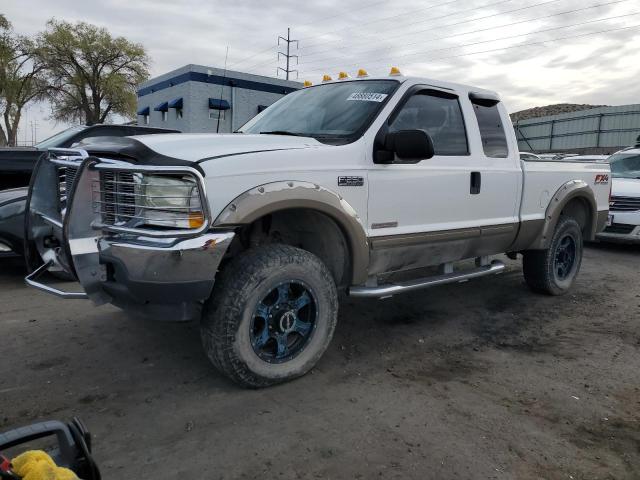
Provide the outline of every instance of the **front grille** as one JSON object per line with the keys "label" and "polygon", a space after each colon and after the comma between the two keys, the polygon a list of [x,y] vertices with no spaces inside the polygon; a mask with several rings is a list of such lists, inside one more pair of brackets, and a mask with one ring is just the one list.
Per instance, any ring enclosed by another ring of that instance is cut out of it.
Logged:
{"label": "front grille", "polygon": [[605,228],[604,233],[623,234],[630,234],[634,229],[636,225],[623,224],[617,223],[613,223],[612,225]]}
{"label": "front grille", "polygon": [[111,225],[125,223],[132,219],[136,218],[136,200],[134,174],[130,172],[118,171],[100,171],[101,211],[104,223]]}
{"label": "front grille", "polygon": [[66,203],[67,195],[71,190],[75,181],[78,168],[74,167],[58,167],[58,190],[61,208],[66,208]]}
{"label": "front grille", "polygon": [[632,197],[616,196],[612,196],[609,205],[609,211],[636,211],[640,210],[640,197]]}

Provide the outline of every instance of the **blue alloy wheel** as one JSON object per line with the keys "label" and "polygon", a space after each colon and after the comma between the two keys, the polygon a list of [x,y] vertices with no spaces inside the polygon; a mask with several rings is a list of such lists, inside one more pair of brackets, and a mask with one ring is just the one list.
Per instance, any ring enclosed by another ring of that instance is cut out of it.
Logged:
{"label": "blue alloy wheel", "polygon": [[577,251],[575,239],[570,235],[565,235],[560,241],[558,245],[554,261],[554,270],[559,280],[565,280],[571,272],[576,259],[576,251]]}
{"label": "blue alloy wheel", "polygon": [[292,359],[302,351],[308,344],[315,330],[318,311],[316,298],[308,286],[301,281],[293,280],[279,284],[271,290],[258,304],[254,312],[251,322],[250,340],[254,351],[262,360],[271,363],[283,363]]}

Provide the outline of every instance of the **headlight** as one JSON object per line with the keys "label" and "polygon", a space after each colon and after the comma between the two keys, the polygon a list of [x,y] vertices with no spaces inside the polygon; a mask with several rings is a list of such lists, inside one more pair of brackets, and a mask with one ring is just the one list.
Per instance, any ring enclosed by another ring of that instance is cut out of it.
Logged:
{"label": "headlight", "polygon": [[143,211],[144,223],[150,225],[177,228],[200,228],[204,223],[204,216],[198,186],[195,180],[187,176],[181,177],[162,175],[142,175],[140,186],[142,194],[140,198],[140,207]]}

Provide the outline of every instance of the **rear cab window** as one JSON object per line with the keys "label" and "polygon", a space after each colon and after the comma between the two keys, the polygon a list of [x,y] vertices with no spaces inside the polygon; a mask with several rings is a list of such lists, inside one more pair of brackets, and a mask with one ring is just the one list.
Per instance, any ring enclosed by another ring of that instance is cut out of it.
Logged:
{"label": "rear cab window", "polygon": [[483,148],[485,155],[492,158],[507,158],[509,154],[507,139],[500,111],[498,107],[499,103],[499,98],[489,95],[469,93],[469,97],[472,104],[478,125]]}

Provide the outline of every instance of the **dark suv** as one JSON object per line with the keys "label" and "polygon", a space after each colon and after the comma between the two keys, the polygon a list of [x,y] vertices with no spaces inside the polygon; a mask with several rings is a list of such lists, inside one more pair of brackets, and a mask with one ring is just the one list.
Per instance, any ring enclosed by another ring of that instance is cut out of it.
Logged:
{"label": "dark suv", "polygon": [[56,134],[40,142],[33,147],[0,147],[0,190],[19,187],[28,186],[31,173],[40,155],[49,148],[67,148],[83,140],[94,137],[111,136],[119,137],[149,134],[174,133],[181,133],[175,130],[133,125],[115,125],[98,124],[89,126],[84,125],[71,127]]}
{"label": "dark suv", "polygon": [[75,126],[62,131],[37,144],[33,147],[8,147],[0,148],[0,257],[5,256],[21,255],[23,251],[24,221],[24,212],[30,177],[38,159],[48,148],[67,148],[88,138],[109,136],[114,137],[119,137],[150,134],[181,133],[175,130],[133,125],[114,125],[99,124],[88,126]]}

